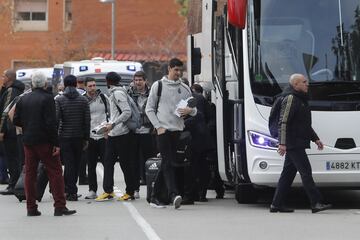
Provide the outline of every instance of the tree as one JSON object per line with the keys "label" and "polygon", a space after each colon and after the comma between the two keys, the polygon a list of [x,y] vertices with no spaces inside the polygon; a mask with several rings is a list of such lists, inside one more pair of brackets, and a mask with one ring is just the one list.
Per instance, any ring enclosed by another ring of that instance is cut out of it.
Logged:
{"label": "tree", "polygon": [[186,17],[187,17],[189,10],[189,0],[176,0],[176,4],[177,2],[181,7],[178,13],[179,13],[179,15]]}

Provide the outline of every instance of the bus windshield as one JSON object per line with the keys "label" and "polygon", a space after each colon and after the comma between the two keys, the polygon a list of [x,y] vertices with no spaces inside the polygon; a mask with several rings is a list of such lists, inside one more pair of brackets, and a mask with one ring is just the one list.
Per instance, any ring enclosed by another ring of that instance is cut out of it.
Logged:
{"label": "bus windshield", "polygon": [[[280,93],[287,86],[290,75],[294,73],[303,73],[309,81],[309,96],[311,101],[330,101],[343,102],[360,101],[360,0],[304,0],[300,1],[278,0],[268,0],[264,1],[250,0],[248,18],[249,58],[251,85],[255,99],[263,97],[273,97]],[[258,103],[270,102],[258,100]]]}

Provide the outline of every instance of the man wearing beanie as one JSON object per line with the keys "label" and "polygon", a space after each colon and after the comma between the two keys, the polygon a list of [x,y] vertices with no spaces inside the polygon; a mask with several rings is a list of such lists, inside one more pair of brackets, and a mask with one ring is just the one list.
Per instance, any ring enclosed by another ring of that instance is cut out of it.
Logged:
{"label": "man wearing beanie", "polygon": [[107,133],[106,150],[104,162],[104,174],[103,185],[104,193],[97,198],[96,201],[104,201],[113,199],[115,195],[113,191],[114,181],[113,177],[114,173],[114,166],[119,157],[121,168],[123,172],[126,186],[125,194],[117,199],[120,201],[134,200],[134,192],[136,187],[134,169],[134,155],[135,157],[134,148],[134,136],[125,123],[131,117],[131,109],[127,100],[127,93],[125,89],[119,85],[122,78],[116,72],[109,72],[106,76],[107,85],[109,89],[110,97],[109,95],[110,113],[110,122],[107,126]]}
{"label": "man wearing beanie", "polygon": [[86,148],[90,133],[90,111],[87,99],[84,96],[80,95],[76,89],[76,77],[72,75],[69,75],[64,78],[64,93],[55,99],[56,105],[56,113],[59,129],[58,128],[59,133],[60,145],[62,153],[62,159],[65,166],[64,173],[66,199],[69,201],[77,201],[77,192],[78,190],[76,184],[78,180],[80,162],[83,149]]}
{"label": "man wearing beanie", "polygon": [[55,209],[54,216],[70,215],[77,212],[74,210],[68,210],[66,207],[66,201],[64,195],[64,181],[62,175],[61,163],[59,157],[60,152],[56,124],[56,118],[55,105],[52,94],[46,91],[47,83],[46,76],[41,72],[35,72],[32,76],[32,85],[33,91],[21,97],[17,103],[13,120],[15,125],[21,127],[23,131],[23,139],[25,155],[25,187],[27,210],[27,216],[39,216],[41,214],[36,203],[36,183],[38,164],[41,159],[46,168],[50,183],[51,190],[54,200],[54,205]]}

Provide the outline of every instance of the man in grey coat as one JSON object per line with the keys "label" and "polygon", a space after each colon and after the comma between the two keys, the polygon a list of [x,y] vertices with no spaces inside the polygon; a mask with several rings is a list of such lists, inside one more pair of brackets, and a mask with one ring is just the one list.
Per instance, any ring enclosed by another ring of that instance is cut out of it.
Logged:
{"label": "man in grey coat", "polygon": [[180,101],[192,97],[192,93],[189,87],[182,82],[180,78],[182,74],[183,64],[179,59],[174,58],[170,60],[168,69],[169,73],[160,80],[162,88],[160,97],[158,95],[159,81],[155,82],[151,88],[146,107],[146,113],[157,133],[157,140],[158,146],[162,159],[161,168],[156,179],[153,191],[153,196],[150,202],[150,206],[158,208],[164,207],[164,203],[161,203],[158,199],[160,192],[160,179],[164,179],[167,188],[169,193],[170,201],[177,210],[181,205],[182,199],[176,185],[175,173],[173,164],[176,159],[176,154],[179,136],[184,127],[184,118],[188,115],[195,116],[197,112],[196,108],[185,107],[179,108],[177,106]]}

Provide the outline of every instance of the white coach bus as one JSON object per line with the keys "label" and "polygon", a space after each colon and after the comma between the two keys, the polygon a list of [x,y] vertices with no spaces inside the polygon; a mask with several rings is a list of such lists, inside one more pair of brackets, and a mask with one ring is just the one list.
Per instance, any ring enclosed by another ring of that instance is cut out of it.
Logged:
{"label": "white coach bus", "polygon": [[[360,6],[360,0],[304,0],[300,1],[278,0],[233,0],[223,1],[203,0],[201,8],[202,16],[201,31],[194,32],[188,37],[189,65],[190,77],[212,92],[212,101],[216,104],[217,140],[219,168],[222,178],[235,187],[235,196],[239,203],[254,202],[259,187],[275,187],[283,167],[284,158],[277,154],[277,140],[270,137],[268,126],[268,118],[274,99],[288,84],[289,76],[294,73],[303,73],[309,80],[309,101],[312,111],[313,127],[325,145],[324,151],[318,151],[313,143],[307,151],[312,167],[314,179],[319,187],[344,188],[360,188]],[[191,70],[198,69],[195,62],[201,62],[201,74],[191,74]],[[294,181],[294,186],[299,186],[301,182],[299,174]],[[202,54],[194,54],[200,50]]]}

